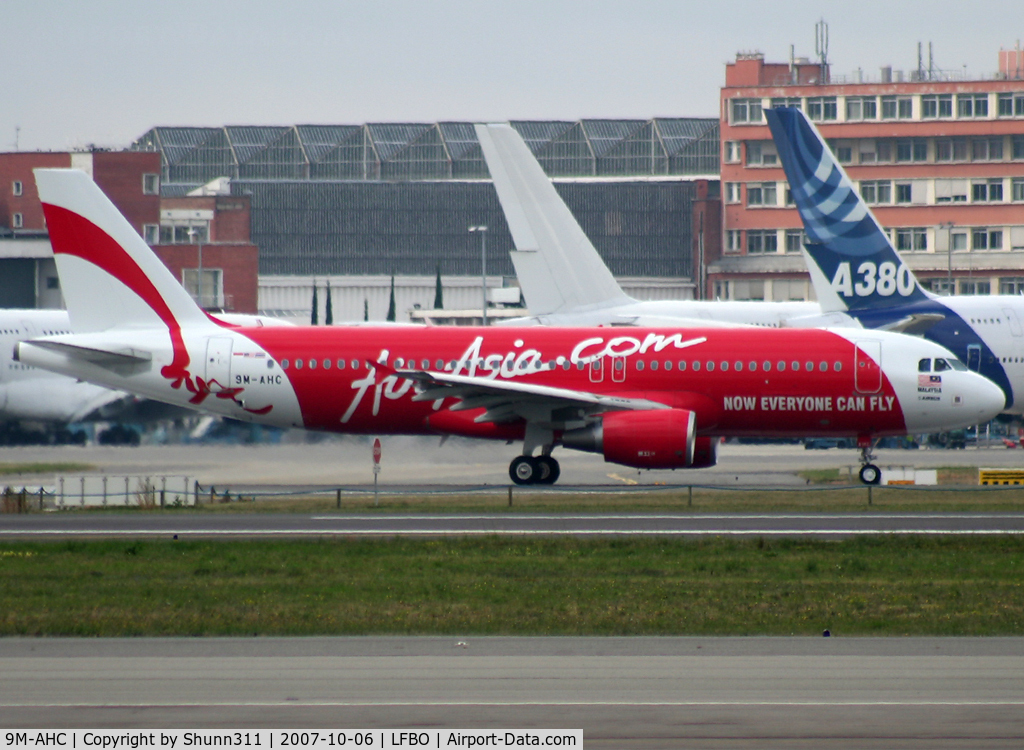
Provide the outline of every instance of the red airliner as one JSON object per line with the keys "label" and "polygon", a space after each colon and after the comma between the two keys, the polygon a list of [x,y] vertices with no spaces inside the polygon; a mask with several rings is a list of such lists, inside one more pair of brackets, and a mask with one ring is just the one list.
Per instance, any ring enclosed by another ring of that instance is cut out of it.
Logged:
{"label": "red airliner", "polygon": [[[714,465],[719,436],[855,436],[867,450],[873,437],[942,430],[987,421],[1005,404],[1001,389],[957,361],[946,349],[925,340],[877,331],[795,330],[742,327],[680,328],[484,328],[363,325],[289,328],[228,326],[203,312],[92,181],[77,170],[36,170],[36,177],[74,333],[33,339],[17,346],[20,362],[175,404],[252,422],[342,433],[451,435],[522,441],[522,454],[513,460],[508,473],[517,484],[553,483],[560,471],[551,451],[557,446],[599,453],[608,461],[639,468],[700,468]],[[921,386],[918,374],[941,369],[940,381]],[[877,482],[877,468],[868,463],[861,478]]]}

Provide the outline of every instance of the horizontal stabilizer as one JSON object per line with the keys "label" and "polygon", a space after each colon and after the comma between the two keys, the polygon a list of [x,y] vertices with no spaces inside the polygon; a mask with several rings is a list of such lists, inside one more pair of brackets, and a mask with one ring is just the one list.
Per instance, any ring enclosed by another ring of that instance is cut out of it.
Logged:
{"label": "horizontal stabilizer", "polygon": [[83,346],[60,341],[46,340],[34,340],[19,343],[15,353],[18,359],[18,351],[22,345],[27,345],[64,355],[71,359],[88,362],[109,369],[121,369],[125,367],[136,367],[140,365],[147,365],[152,359],[152,355],[149,351],[141,350],[131,347],[125,347],[112,350]]}
{"label": "horizontal stabilizer", "polygon": [[880,329],[897,333],[902,333],[912,335],[922,335],[936,324],[944,320],[946,316],[942,314],[934,313],[919,313],[909,315],[886,325],[880,327]]}

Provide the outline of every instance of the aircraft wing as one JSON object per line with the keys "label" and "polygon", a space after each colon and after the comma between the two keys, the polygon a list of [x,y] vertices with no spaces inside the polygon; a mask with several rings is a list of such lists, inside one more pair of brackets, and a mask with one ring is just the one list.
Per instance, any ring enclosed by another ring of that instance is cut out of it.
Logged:
{"label": "aircraft wing", "polygon": [[393,376],[412,380],[416,383],[418,392],[412,399],[416,401],[427,401],[448,398],[458,399],[459,403],[451,407],[451,412],[482,408],[486,411],[475,418],[475,422],[500,422],[518,418],[530,418],[539,411],[551,413],[563,409],[576,412],[579,416],[609,411],[668,409],[665,404],[645,399],[620,397],[570,389],[482,377],[423,371],[390,371]]}

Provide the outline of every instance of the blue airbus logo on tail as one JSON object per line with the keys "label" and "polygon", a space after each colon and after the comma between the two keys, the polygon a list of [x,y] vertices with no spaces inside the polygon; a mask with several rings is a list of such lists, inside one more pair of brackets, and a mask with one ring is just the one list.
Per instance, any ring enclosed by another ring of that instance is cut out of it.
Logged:
{"label": "blue airbus logo on tail", "polygon": [[914,333],[947,347],[972,369],[980,372],[1000,386],[1005,394],[1007,411],[1024,413],[1024,402],[1013,397],[1024,389],[1024,296],[990,296],[938,297],[922,289],[817,130],[801,110],[793,108],[765,109],[765,114],[807,236],[804,251],[822,312],[845,312],[866,328]]}
{"label": "blue airbus logo on tail", "polygon": [[892,297],[906,303],[929,298],[917,284],[910,270],[898,256],[885,233],[814,127],[798,109],[780,108],[766,110],[765,114],[790,185],[792,195],[804,225],[807,238],[806,250],[824,274],[846,310],[853,310],[890,305]]}

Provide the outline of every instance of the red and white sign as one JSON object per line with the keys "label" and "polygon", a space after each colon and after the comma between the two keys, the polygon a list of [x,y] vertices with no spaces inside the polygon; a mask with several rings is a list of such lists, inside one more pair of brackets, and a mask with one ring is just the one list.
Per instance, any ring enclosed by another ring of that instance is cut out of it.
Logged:
{"label": "red and white sign", "polygon": [[382,452],[381,442],[379,438],[375,438],[373,445],[372,452],[373,460],[375,465],[379,465],[381,460]]}

